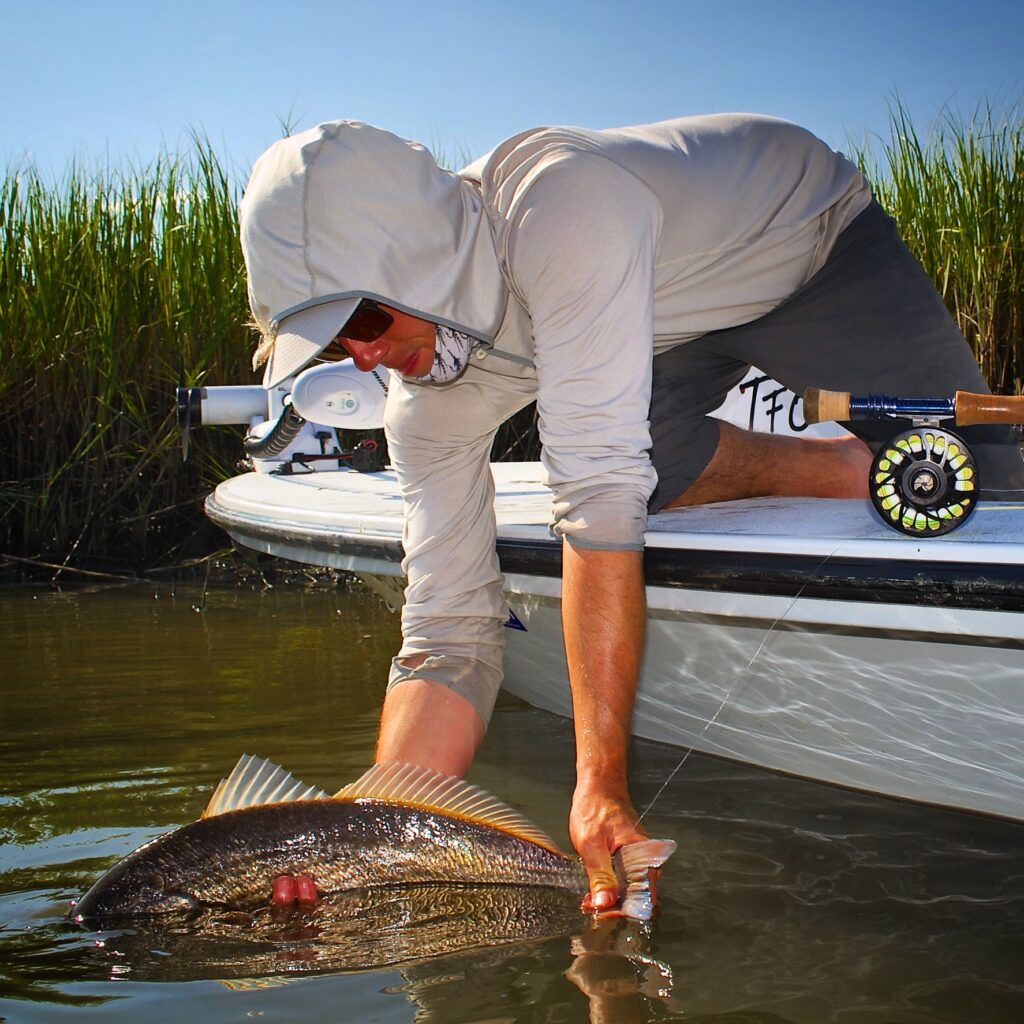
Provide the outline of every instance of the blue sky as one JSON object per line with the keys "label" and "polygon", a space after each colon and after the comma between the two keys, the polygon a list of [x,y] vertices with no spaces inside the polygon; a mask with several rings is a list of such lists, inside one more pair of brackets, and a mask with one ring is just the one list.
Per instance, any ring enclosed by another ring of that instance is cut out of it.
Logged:
{"label": "blue sky", "polygon": [[596,127],[640,123],[688,113],[747,110],[783,116],[805,125],[837,148],[888,131],[888,107],[897,92],[921,129],[946,105],[968,112],[985,99],[1003,105],[1024,95],[1024,4],[1019,0],[902,0],[850,2],[638,0],[515,0],[355,2],[315,0],[182,0],[169,4],[58,0],[0,0],[5,45],[0,70],[0,160],[8,164],[27,158],[58,174],[71,158],[149,160],[162,145],[186,146],[190,129],[203,131],[243,179],[253,159],[280,135],[282,121],[300,128],[337,116],[365,120],[443,151],[450,163],[477,156],[516,131],[546,123]]}

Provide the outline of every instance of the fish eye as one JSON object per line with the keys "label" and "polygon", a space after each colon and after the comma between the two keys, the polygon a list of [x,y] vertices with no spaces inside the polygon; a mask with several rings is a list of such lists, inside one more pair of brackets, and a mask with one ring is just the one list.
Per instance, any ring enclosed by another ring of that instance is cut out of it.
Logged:
{"label": "fish eye", "polygon": [[162,895],[158,905],[161,912],[189,911],[200,907],[200,901],[188,893],[175,892]]}

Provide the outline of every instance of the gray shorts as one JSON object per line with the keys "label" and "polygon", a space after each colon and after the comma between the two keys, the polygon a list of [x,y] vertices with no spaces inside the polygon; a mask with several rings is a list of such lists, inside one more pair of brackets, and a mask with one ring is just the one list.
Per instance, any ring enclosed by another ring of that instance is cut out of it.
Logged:
{"label": "gray shorts", "polygon": [[[884,394],[902,397],[951,397],[956,390],[989,393],[989,388],[966,341],[929,278],[900,239],[894,221],[874,202],[842,232],[822,269],[781,306],[753,322],[708,334],[654,357],[651,411],[652,461],[660,479],[648,505],[652,513],[685,492],[700,475],[716,451],[720,422],[710,415],[754,365],[799,395],[812,386],[859,395]],[[1017,429],[1008,425],[953,428],[968,442],[978,464],[983,498],[996,501],[1024,499],[1024,467]],[[882,420],[842,424],[875,448],[911,425],[909,421]]]}

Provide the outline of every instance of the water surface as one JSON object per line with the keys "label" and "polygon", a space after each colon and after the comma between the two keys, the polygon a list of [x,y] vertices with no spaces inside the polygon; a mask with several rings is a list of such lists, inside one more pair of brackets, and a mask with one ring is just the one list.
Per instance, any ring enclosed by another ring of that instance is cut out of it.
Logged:
{"label": "water surface", "polygon": [[[213,786],[244,751],[270,757],[304,780],[331,790],[359,775],[369,763],[389,659],[398,639],[397,623],[378,598],[357,586],[332,589],[223,587],[139,586],[62,592],[25,588],[0,591],[0,1017],[9,1021],[363,1021],[636,1021],[674,1019],[722,1024],[988,1022],[1024,1021],[1024,827],[896,803],[692,756],[646,817],[651,833],[676,839],[681,848],[662,881],[662,914],[651,929],[611,923],[595,928],[564,904],[524,905],[478,892],[398,893],[341,908],[326,905],[288,917],[224,915],[94,933],[65,921],[68,904],[109,864],[149,838],[198,816]],[[515,805],[567,846],[565,819],[573,781],[570,724],[503,696],[470,778]],[[638,742],[633,752],[633,785],[637,806],[646,806],[679,761],[679,750]]]}

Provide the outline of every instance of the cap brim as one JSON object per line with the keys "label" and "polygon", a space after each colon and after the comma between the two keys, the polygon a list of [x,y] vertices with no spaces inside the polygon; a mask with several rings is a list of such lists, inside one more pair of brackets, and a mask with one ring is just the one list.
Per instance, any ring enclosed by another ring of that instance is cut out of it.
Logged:
{"label": "cap brim", "polygon": [[272,351],[267,363],[263,381],[264,388],[271,388],[300,370],[320,353],[337,335],[362,300],[358,297],[333,300],[309,307],[286,317],[280,322]]}

